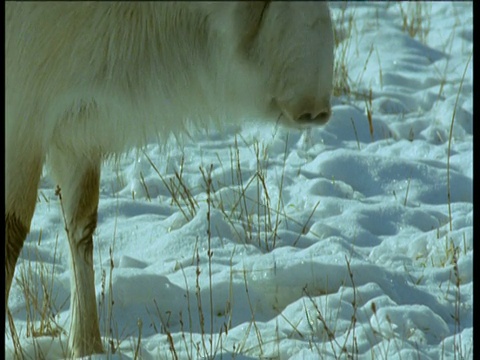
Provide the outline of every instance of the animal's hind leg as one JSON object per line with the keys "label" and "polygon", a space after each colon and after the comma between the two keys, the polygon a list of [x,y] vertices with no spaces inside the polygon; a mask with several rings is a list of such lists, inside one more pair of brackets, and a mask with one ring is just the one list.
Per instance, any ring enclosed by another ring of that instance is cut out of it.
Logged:
{"label": "animal's hind leg", "polygon": [[35,155],[28,158],[21,158],[22,151],[17,149],[14,151],[7,146],[6,157],[5,182],[5,237],[5,307],[7,307],[9,294],[14,274],[16,263],[26,237],[29,231],[36,203],[38,186],[43,163],[43,157],[40,150],[28,152]]}
{"label": "animal's hind leg", "polygon": [[54,151],[51,157],[53,174],[60,188],[60,196],[65,217],[67,234],[71,253],[71,321],[69,339],[69,347],[72,357],[79,357],[103,352],[100,334],[95,292],[93,258],[93,235],[97,222],[97,210],[99,197],[100,155],[84,156],[67,155],[60,151]]}

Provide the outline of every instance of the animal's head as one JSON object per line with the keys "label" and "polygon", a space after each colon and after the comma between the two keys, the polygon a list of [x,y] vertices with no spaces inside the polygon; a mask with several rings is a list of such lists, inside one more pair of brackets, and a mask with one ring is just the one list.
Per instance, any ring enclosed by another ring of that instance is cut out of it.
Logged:
{"label": "animal's head", "polygon": [[280,122],[295,126],[324,124],[329,120],[331,113],[331,97],[333,86],[334,46],[333,31],[329,8],[326,2],[241,2],[235,12],[236,28],[241,34],[240,50],[248,61],[261,69],[260,73],[267,88],[267,101],[272,112],[277,112]]}

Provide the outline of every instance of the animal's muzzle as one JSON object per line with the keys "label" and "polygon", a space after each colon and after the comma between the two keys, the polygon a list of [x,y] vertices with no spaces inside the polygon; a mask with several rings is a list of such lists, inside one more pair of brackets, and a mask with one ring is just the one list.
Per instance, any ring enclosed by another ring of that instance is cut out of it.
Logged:
{"label": "animal's muzzle", "polygon": [[326,123],[327,123],[330,118],[331,114],[331,108],[327,108],[315,113],[309,112],[305,112],[296,117],[293,118],[293,120],[301,124],[304,124],[309,125],[307,124],[316,125],[322,125]]}
{"label": "animal's muzzle", "polygon": [[322,125],[328,122],[331,116],[331,106],[329,100],[320,102],[312,101],[305,101],[298,103],[285,103],[275,100],[275,102],[280,109],[283,115],[292,122],[299,125]]}

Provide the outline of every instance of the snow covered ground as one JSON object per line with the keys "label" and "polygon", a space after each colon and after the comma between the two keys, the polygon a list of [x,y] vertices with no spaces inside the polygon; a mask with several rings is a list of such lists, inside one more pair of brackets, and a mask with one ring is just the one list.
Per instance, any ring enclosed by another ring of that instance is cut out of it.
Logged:
{"label": "snow covered ground", "polygon": [[[425,3],[341,3],[331,3],[337,34],[337,86],[332,119],[325,127],[302,131],[252,125],[227,128],[221,133],[212,129],[178,142],[172,141],[166,150],[153,142],[142,151],[132,151],[116,163],[112,161],[104,164],[94,255],[101,330],[108,353],[96,359],[258,359],[317,359],[321,358],[398,359],[473,359],[473,62],[469,62],[473,49],[473,3],[447,2]],[[54,193],[54,183],[44,177],[32,229],[19,260],[9,304],[25,359],[63,359],[69,323],[69,253],[59,202]],[[6,321],[6,358],[13,358],[13,339]],[[402,29],[404,18],[414,37]]]}

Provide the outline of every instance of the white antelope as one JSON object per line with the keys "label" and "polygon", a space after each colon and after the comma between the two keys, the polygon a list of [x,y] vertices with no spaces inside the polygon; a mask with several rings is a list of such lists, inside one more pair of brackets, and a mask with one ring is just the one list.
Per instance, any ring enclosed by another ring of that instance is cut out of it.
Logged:
{"label": "white antelope", "polygon": [[6,127],[5,218],[6,230],[5,259],[6,279],[5,299],[7,303],[16,263],[29,229],[35,206],[39,182],[44,162],[61,189],[71,256],[71,320],[68,349],[72,358],[103,352],[97,314],[92,251],[93,245],[92,235],[96,227],[101,161],[108,155],[117,154],[136,146],[144,146],[154,133],[163,139],[172,132],[182,132],[189,123],[240,121],[246,118],[257,118],[265,121],[295,124],[322,124],[328,121],[331,112],[330,99],[332,93],[334,48],[332,23],[326,2],[266,2],[215,3],[190,2],[6,2]]}

